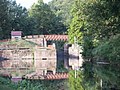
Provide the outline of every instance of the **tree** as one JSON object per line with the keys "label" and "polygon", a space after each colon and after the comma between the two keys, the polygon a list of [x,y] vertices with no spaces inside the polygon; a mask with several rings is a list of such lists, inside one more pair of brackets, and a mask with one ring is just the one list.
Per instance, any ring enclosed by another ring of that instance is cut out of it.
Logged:
{"label": "tree", "polygon": [[[70,28],[68,32],[70,38],[70,42],[73,43],[74,39],[74,37],[77,37],[79,41],[80,45],[84,46],[83,47],[83,52],[82,54],[85,60],[83,65],[84,73],[85,74],[83,74],[85,78],[88,77],[87,79],[89,83],[88,85],[89,88],[90,86],[89,84],[92,82],[89,82],[91,78],[95,82],[95,86],[93,87],[96,87],[97,83],[101,83],[100,82],[101,77],[103,80],[103,89],[107,87],[108,88],[110,89],[110,87],[116,89],[114,88],[119,88],[119,82],[115,82],[114,79],[115,78],[119,80],[119,70],[114,70],[113,67],[114,65],[114,68],[119,68],[119,64],[117,66],[114,62],[114,60],[119,63],[119,52],[117,49],[119,48],[118,43],[119,45],[118,35],[120,32],[119,27],[120,29],[120,24],[119,26],[120,21],[119,14],[118,14],[120,9],[119,0],[111,0],[107,1],[103,0],[76,0],[75,5],[73,9],[73,17],[72,22],[70,26]],[[102,63],[105,64],[105,62],[110,63],[109,65],[98,65],[97,63],[101,62],[102,59]],[[116,37],[118,39],[112,39],[112,37]],[[118,77],[114,77],[117,75],[118,75]],[[110,77],[111,75],[112,79],[108,77]],[[116,46],[115,44],[115,43],[117,44]],[[115,46],[114,47],[114,48],[111,47]]]}
{"label": "tree", "polygon": [[111,39],[103,43],[96,48],[94,50],[93,54],[95,57],[93,58],[95,58],[97,62],[103,62],[103,64],[97,64],[95,68],[96,68],[96,72],[99,77],[103,80],[103,85],[105,89],[109,87],[109,88],[113,88],[120,89],[120,77],[119,79],[120,74],[120,70],[117,68],[120,68],[120,49],[119,51],[120,47],[120,34],[116,35],[115,36],[110,38]]}
{"label": "tree", "polygon": [[[27,35],[32,34],[32,29],[30,28],[33,28],[35,24],[33,22],[34,22],[32,18],[31,20],[29,16],[28,17],[28,13],[27,9],[19,5],[18,6],[14,0],[13,2],[11,1],[9,5],[9,15],[11,26],[11,30],[19,30],[23,31],[23,35]],[[32,23],[32,26],[31,24]]]}
{"label": "tree", "polygon": [[69,84],[70,90],[84,90],[83,81],[83,77],[82,72],[78,71],[77,72],[76,79],[75,76],[75,71],[70,71],[69,74]]}
{"label": "tree", "polygon": [[42,2],[44,1],[40,0],[36,3],[38,4],[33,4],[29,12],[30,16],[34,18],[37,23],[36,26],[37,34],[60,34],[64,33],[66,29],[64,25],[61,23],[59,18],[57,17],[56,16],[51,10],[49,6],[46,4]]}
{"label": "tree", "polygon": [[21,6],[16,4],[16,2],[11,0],[1,0],[0,3],[0,32],[1,30],[0,35],[1,35],[0,39],[3,39],[10,38],[10,32],[13,30],[19,30],[23,31],[23,33],[24,35],[31,34],[31,31],[28,30],[32,30],[29,28],[33,28],[32,25],[34,26],[33,24],[31,25],[30,26],[31,20],[33,21],[33,19],[30,19],[28,16],[28,12],[26,8],[24,8]]}
{"label": "tree", "polygon": [[[9,27],[6,26],[10,26],[9,25],[8,21],[9,23],[8,11],[8,2],[9,4],[8,0],[1,0],[0,3],[0,39],[7,38],[9,34],[6,32],[9,32]],[[6,36],[4,35],[7,34]]]}
{"label": "tree", "polygon": [[48,4],[53,12],[55,13],[55,15],[61,18],[61,22],[65,24],[64,25],[68,28],[72,18],[71,12],[72,6],[75,0],[52,0],[52,1],[48,3]]}

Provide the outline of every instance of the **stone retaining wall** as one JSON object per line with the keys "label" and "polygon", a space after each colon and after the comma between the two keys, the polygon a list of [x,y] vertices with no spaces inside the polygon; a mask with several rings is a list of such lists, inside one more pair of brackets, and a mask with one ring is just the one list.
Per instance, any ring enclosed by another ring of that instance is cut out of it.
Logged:
{"label": "stone retaining wall", "polygon": [[22,48],[12,49],[8,49],[0,50],[0,68],[20,68],[27,67],[25,68],[33,67],[37,70],[35,71],[38,71],[42,73],[46,73],[45,72],[47,73],[47,70],[52,70],[50,71],[56,72],[56,60],[57,62],[56,55],[56,49],[54,48],[50,48],[46,47],[48,48],[42,47],[43,48],[39,47],[34,47],[34,50],[32,50],[29,48]]}

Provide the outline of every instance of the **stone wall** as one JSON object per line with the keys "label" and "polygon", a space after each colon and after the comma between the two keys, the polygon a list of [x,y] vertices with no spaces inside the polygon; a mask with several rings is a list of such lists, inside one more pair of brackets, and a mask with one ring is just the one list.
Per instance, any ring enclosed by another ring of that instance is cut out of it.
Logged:
{"label": "stone wall", "polygon": [[10,49],[6,48],[5,50],[5,48],[0,50],[0,67],[3,68],[28,68],[32,67],[36,69],[35,70],[38,72],[41,72],[42,75],[43,73],[46,74],[48,70],[52,71],[54,74],[56,71],[56,60],[57,62],[56,56],[57,58],[56,51],[56,50],[52,45],[48,47],[41,47],[37,46],[33,48],[35,49],[31,50],[30,48],[23,48],[21,47],[12,49],[8,48]]}
{"label": "stone wall", "polygon": [[69,53],[69,60],[68,61],[69,65],[73,70],[78,69],[82,66],[83,62],[82,53],[81,55],[82,50],[80,46],[76,44],[72,44],[71,47],[70,46],[68,51]]}
{"label": "stone wall", "polygon": [[7,50],[3,49],[5,50],[0,50],[0,60],[2,63],[2,65],[1,66],[5,68],[12,68],[15,67],[13,68],[18,67],[30,67],[31,66],[32,68],[33,64],[32,66],[33,62],[33,51],[28,48],[19,48],[17,49],[5,49]]}
{"label": "stone wall", "polygon": [[36,48],[35,52],[34,56],[35,54],[34,58],[35,56],[35,66],[37,69],[36,70],[40,72],[40,71],[46,74],[47,71],[49,70],[53,72],[54,74],[56,71],[56,62],[57,64],[56,60],[57,62],[56,55],[56,49],[54,48],[50,49],[52,48]]}
{"label": "stone wall", "polygon": [[56,40],[64,40],[64,41],[68,40],[68,36],[66,35],[32,35],[28,36],[23,37],[23,39],[30,42],[30,43],[34,43],[34,46],[36,43],[36,46],[35,47],[31,47],[27,48],[29,46],[22,47],[22,45],[18,45],[18,42],[17,45],[11,44],[13,45],[7,44],[9,45],[2,44],[4,45],[0,45],[0,67],[3,68],[10,68],[14,67],[13,68],[17,67],[21,68],[22,67],[34,67],[38,73],[39,72],[40,72],[44,74],[45,73],[46,75],[47,71],[52,71],[54,73],[56,72],[57,60],[57,56],[56,51],[55,44],[51,45],[47,45],[47,41]]}

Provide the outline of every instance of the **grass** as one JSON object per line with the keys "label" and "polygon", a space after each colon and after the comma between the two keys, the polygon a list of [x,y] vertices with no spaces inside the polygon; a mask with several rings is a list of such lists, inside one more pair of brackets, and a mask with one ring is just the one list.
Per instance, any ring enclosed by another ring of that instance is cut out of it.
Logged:
{"label": "grass", "polygon": [[67,80],[23,80],[17,83],[14,83],[10,81],[11,80],[6,78],[0,77],[0,90],[69,90],[67,84]]}
{"label": "grass", "polygon": [[36,44],[32,42],[24,40],[19,40],[15,41],[11,41],[5,42],[0,42],[0,45],[9,45],[14,44],[21,47],[28,47],[26,48],[30,47],[30,48],[35,46]]}
{"label": "grass", "polygon": [[0,85],[0,90],[15,90],[5,85]]}

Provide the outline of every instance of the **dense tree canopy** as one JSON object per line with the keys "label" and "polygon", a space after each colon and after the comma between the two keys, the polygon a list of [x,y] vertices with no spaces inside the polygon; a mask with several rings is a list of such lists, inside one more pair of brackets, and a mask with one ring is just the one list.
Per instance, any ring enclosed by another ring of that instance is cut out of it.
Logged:
{"label": "dense tree canopy", "polygon": [[103,84],[102,88],[106,90],[109,90],[113,88],[116,89],[120,88],[119,86],[120,82],[119,83],[120,72],[118,68],[120,68],[120,61],[119,63],[120,58],[120,54],[119,50],[120,50],[119,46],[120,46],[119,40],[120,29],[119,31],[120,25],[120,17],[119,13],[120,9],[120,1],[118,0],[76,0],[75,3],[74,7],[72,11],[73,17],[71,25],[70,23],[70,28],[68,31],[70,39],[70,42],[73,43],[74,41],[74,37],[77,37],[79,44],[83,46],[83,57],[85,61],[83,65],[83,70],[84,76],[83,81],[87,80],[86,84],[87,83],[89,82],[88,86],[90,90],[91,78],[93,82],[95,82],[92,87],[100,87],[100,79],[102,79],[102,84]]}
{"label": "dense tree canopy", "polygon": [[68,28],[72,18],[71,12],[72,6],[75,0],[53,0],[48,4],[53,12],[60,18],[61,18],[61,22],[65,24],[63,25],[66,25]]}
{"label": "dense tree canopy", "polygon": [[30,18],[28,17],[28,13],[27,9],[22,7],[23,6],[17,5],[15,1],[7,0],[1,0],[0,3],[0,35],[1,35],[0,39],[3,39],[10,38],[10,32],[13,30],[19,30],[23,31],[23,33],[24,35],[29,34],[30,31],[27,30],[31,30],[30,28],[34,27],[29,24],[31,24],[30,22]]}
{"label": "dense tree canopy", "polygon": [[9,21],[8,10],[8,3],[10,3],[6,0],[1,0],[0,3],[0,39],[8,37],[8,35],[7,37],[8,33],[5,37],[4,34],[6,34],[9,30],[10,29],[6,26],[10,26],[8,22],[11,22]]}
{"label": "dense tree canopy", "polygon": [[32,7],[28,10],[20,5],[17,5],[15,1],[9,0],[1,0],[0,3],[0,37],[1,35],[0,39],[3,39],[10,38],[10,32],[13,30],[19,30],[23,31],[23,35],[40,34],[64,34],[66,31],[66,26],[62,23],[60,18],[54,14],[54,13],[47,4],[43,3],[43,0],[38,0],[38,2],[32,5]]}
{"label": "dense tree canopy", "polygon": [[61,23],[59,18],[57,17],[56,16],[47,4],[43,3],[43,1],[42,0],[38,0],[38,3],[37,4],[33,4],[33,5],[30,10],[30,16],[34,18],[37,23],[36,25],[36,29],[37,31],[36,32],[40,34],[61,34],[65,32],[66,30],[65,26]]}

